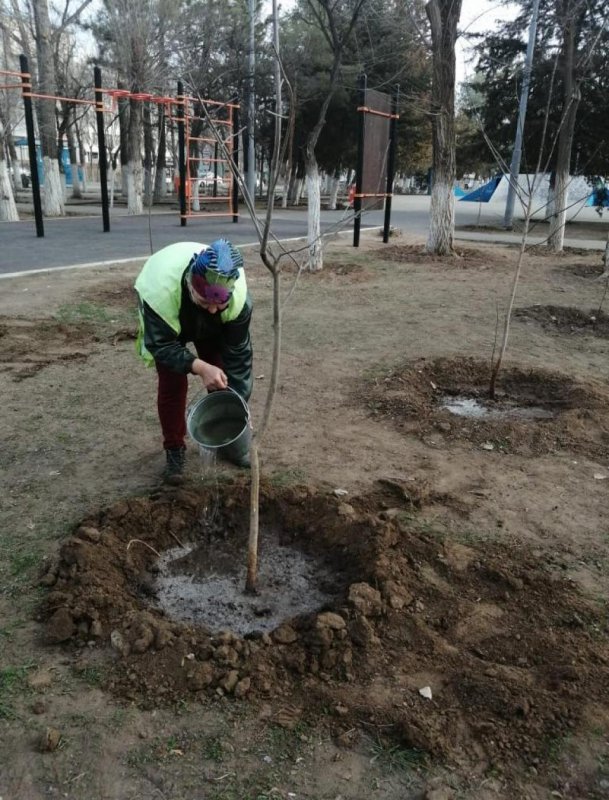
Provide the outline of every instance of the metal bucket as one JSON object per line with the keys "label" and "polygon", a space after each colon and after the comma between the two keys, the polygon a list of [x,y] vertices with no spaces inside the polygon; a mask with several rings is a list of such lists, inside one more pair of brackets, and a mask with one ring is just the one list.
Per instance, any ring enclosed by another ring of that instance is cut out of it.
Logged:
{"label": "metal bucket", "polygon": [[187,413],[187,427],[189,435],[199,446],[202,452],[215,453],[224,459],[245,467],[249,463],[248,458],[251,436],[251,424],[249,410],[247,404],[239,394],[231,389],[212,391],[193,403]]}

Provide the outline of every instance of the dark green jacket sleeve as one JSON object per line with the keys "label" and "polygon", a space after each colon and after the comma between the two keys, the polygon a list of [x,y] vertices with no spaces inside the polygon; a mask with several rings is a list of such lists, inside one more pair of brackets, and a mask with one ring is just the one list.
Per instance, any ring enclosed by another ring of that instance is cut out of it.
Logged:
{"label": "dark green jacket sleeve", "polygon": [[[196,348],[198,341],[213,344],[221,358],[230,386],[246,400],[250,398],[253,386],[252,365],[253,358],[251,338],[249,331],[252,312],[252,302],[248,292],[244,308],[236,319],[227,323],[222,323],[219,316],[202,313],[198,310],[189,313],[189,308],[184,309],[185,316],[182,322],[187,331],[187,341],[193,341]],[[184,337],[179,336],[145,303],[141,303],[144,322],[144,344],[155,360],[164,366],[178,373],[187,374],[191,372],[195,356],[185,345]]]}
{"label": "dark green jacket sleeve", "polygon": [[181,342],[179,337],[169,325],[144,302],[140,302],[144,323],[144,343],[146,348],[157,362],[178,373],[187,374],[191,372],[191,368],[195,357],[189,349]]}

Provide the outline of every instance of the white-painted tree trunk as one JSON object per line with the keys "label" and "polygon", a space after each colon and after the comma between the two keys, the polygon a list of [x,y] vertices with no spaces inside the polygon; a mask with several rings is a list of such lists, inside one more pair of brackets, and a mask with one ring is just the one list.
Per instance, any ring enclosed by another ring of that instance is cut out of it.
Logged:
{"label": "white-painted tree trunk", "polygon": [[431,198],[430,225],[427,244],[428,252],[440,255],[452,254],[454,223],[454,195],[452,189],[452,183],[436,180],[433,185]]}
{"label": "white-painted tree trunk", "polygon": [[336,210],[339,185],[339,179],[335,176],[330,180],[329,191],[329,202],[328,206],[329,210]]}
{"label": "white-painted tree trunk", "polygon": [[13,193],[13,188],[11,182],[6,160],[0,157],[0,221],[5,222],[18,221],[19,217]]}
{"label": "white-painted tree trunk", "polygon": [[304,178],[299,178],[296,180],[295,197],[295,205],[299,205],[301,201],[305,185],[305,181]]}
{"label": "white-painted tree trunk", "polygon": [[454,197],[453,190],[456,174],[455,145],[455,76],[456,72],[455,45],[462,0],[428,0],[425,9],[430,22],[432,45],[432,81],[431,102],[433,182],[431,196],[430,225],[427,243],[428,252],[438,255],[448,255],[452,253],[454,230]]}
{"label": "white-painted tree trunk", "polygon": [[72,185],[72,198],[77,199],[82,199],[82,192],[80,179],[79,174],[79,169],[78,160],[73,160],[75,161],[71,161]]}
{"label": "white-painted tree trunk", "polygon": [[65,215],[64,196],[64,181],[59,171],[59,166],[57,161],[44,155],[43,160],[44,182],[44,190],[42,206],[44,215],[48,217],[56,217]]}
{"label": "white-painted tree trunk", "polygon": [[309,256],[308,265],[308,270],[312,272],[319,271],[323,268],[323,251],[321,237],[320,210],[321,208],[321,183],[317,164],[309,164],[307,167],[307,213],[308,229],[307,240]]}
{"label": "white-painted tree trunk", "polygon": [[116,174],[116,170],[112,166],[112,160],[111,160],[108,168],[109,170],[110,195],[109,204],[110,208],[114,208],[115,179]]}
{"label": "white-painted tree trunk", "polygon": [[127,165],[126,171],[127,185],[127,207],[129,215],[137,215],[143,213],[143,199],[142,195],[143,185],[143,173],[140,159],[136,161],[130,161]]}
{"label": "white-painted tree trunk", "polygon": [[191,210],[194,212],[200,212],[200,206],[199,195],[201,183],[200,181],[192,181],[191,184],[191,189],[192,193],[191,198]]}
{"label": "white-painted tree trunk", "polygon": [[567,193],[569,182],[569,173],[558,169],[555,176],[553,204],[553,212],[550,221],[550,232],[548,238],[548,245],[551,251],[557,253],[563,251],[564,243],[565,229],[567,214]]}
{"label": "white-painted tree trunk", "polygon": [[291,168],[288,168],[286,164],[286,169],[284,175],[283,187],[283,191],[281,205],[282,208],[287,208],[288,204],[289,190],[290,186],[291,174]]}

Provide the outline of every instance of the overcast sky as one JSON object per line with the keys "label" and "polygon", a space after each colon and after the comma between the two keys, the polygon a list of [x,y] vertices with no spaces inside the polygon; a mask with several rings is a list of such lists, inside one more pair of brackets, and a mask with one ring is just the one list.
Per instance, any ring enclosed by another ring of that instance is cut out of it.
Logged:
{"label": "overcast sky", "polygon": [[[507,6],[494,0],[463,0],[459,29],[464,32],[476,32],[483,33],[497,27],[497,22],[514,18],[519,7],[512,3]],[[472,74],[471,49],[466,38],[462,37],[457,41],[456,52],[456,64],[457,82],[461,82]]]}

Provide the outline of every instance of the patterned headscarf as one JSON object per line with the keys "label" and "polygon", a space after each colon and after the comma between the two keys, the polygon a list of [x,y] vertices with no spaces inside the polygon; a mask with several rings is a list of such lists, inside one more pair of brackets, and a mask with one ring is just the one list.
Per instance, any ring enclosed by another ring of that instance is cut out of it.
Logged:
{"label": "patterned headscarf", "polygon": [[229,302],[239,273],[239,269],[243,267],[243,259],[241,254],[228,240],[220,239],[215,241],[198,254],[194,254],[187,273],[187,279],[192,292],[207,303],[215,305],[223,305]]}

